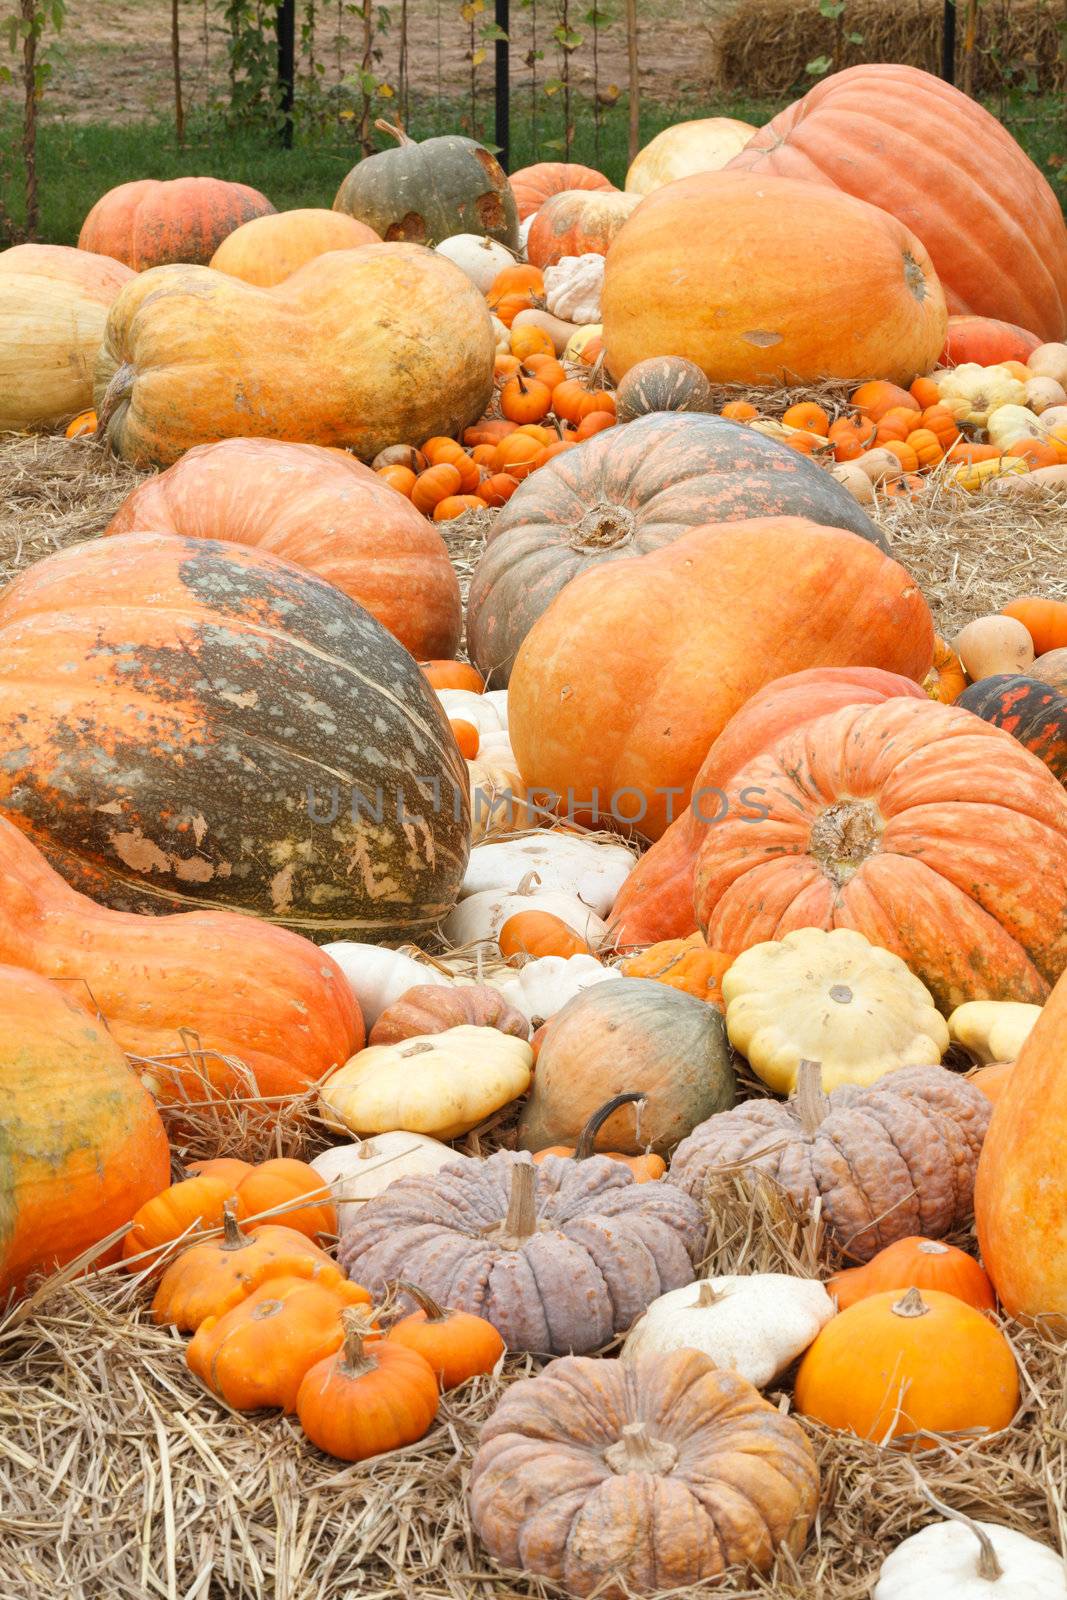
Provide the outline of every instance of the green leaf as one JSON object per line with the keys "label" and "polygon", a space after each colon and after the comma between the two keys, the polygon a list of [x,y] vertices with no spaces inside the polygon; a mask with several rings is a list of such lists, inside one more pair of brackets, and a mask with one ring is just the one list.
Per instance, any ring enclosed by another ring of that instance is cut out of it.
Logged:
{"label": "green leaf", "polygon": [[858,45],[864,43],[864,34],[857,32],[850,32],[845,35],[846,42]]}
{"label": "green leaf", "polygon": [[820,0],[818,9],[823,16],[830,19],[836,19],[842,15],[845,9],[846,0]]}
{"label": "green leaf", "polygon": [[566,150],[565,140],[559,139],[557,140],[548,140],[542,141],[543,148],[550,150]]}
{"label": "green leaf", "polygon": [[808,75],[817,76],[823,75],[829,71],[832,65],[831,58],[824,56],[820,56],[807,63],[805,67],[805,71]]}
{"label": "green leaf", "polygon": [[510,38],[509,34],[494,22],[485,22],[478,31],[483,40],[508,42]]}
{"label": "green leaf", "polygon": [[545,80],[543,87],[543,92],[550,97],[560,92],[564,86],[562,81],[558,79],[553,78]]}

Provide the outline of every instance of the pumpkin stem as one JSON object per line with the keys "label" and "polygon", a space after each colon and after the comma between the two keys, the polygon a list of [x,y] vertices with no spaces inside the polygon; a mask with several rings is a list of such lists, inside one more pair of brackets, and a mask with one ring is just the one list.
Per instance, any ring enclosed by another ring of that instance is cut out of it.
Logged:
{"label": "pumpkin stem", "polygon": [[227,1250],[236,1250],[244,1247],[250,1242],[249,1238],[241,1229],[237,1218],[236,1203],[234,1199],[229,1199],[224,1203],[223,1212],[223,1237],[219,1248]]}
{"label": "pumpkin stem", "polygon": [[821,1062],[802,1060],[799,1064],[794,1098],[803,1132],[811,1138],[816,1132],[830,1112],[830,1101],[822,1091]]}
{"label": "pumpkin stem", "polygon": [[931,1255],[944,1255],[948,1253],[948,1247],[940,1242],[926,1239],[922,1239],[918,1244],[917,1248],[920,1253]]}
{"label": "pumpkin stem", "polygon": [[373,1140],[361,1140],[358,1145],[356,1153],[356,1159],[361,1161],[371,1159],[378,1153]]}
{"label": "pumpkin stem", "polygon": [[633,1472],[667,1474],[672,1470],[678,1459],[678,1450],[667,1441],[656,1439],[649,1435],[645,1422],[639,1421],[624,1426],[619,1439],[605,1449],[603,1459],[612,1471],[620,1475]]}
{"label": "pumpkin stem", "polygon": [[523,876],[515,891],[516,894],[526,896],[530,895],[534,892],[535,888],[540,886],[542,881],[539,873],[534,869]]}
{"label": "pumpkin stem", "polygon": [[383,118],[375,119],[374,127],[378,130],[386,133],[396,140],[401,147],[411,147],[418,141],[413,140],[398,123],[394,124]]}
{"label": "pumpkin stem", "polygon": [[810,831],[808,849],[826,876],[839,887],[849,882],[867,858],[878,852],[884,827],[882,818],[871,800],[840,800],[823,811],[816,817]]}
{"label": "pumpkin stem", "polygon": [[503,1233],[506,1238],[520,1242],[533,1235],[536,1227],[536,1170],[531,1161],[520,1161],[512,1167],[508,1207],[503,1227]]}
{"label": "pumpkin stem", "polygon": [[702,1280],[698,1285],[698,1297],[692,1304],[692,1309],[705,1309],[719,1303],[727,1297],[724,1291],[717,1290],[709,1280]]}
{"label": "pumpkin stem", "polygon": [[424,1041],[418,1043],[414,1043],[407,1047],[399,1050],[398,1054],[405,1059],[419,1054],[433,1051],[434,1045]]}
{"label": "pumpkin stem", "polygon": [[368,1334],[373,1331],[372,1325],[364,1314],[355,1308],[349,1308],[342,1312],[341,1320],[344,1331],[342,1358],[345,1373],[356,1378],[375,1369],[377,1363],[368,1356],[364,1342]]}
{"label": "pumpkin stem", "polygon": [[930,1308],[923,1299],[918,1288],[913,1287],[909,1289],[906,1295],[891,1307],[893,1314],[906,1318],[916,1318],[929,1314]]}
{"label": "pumpkin stem", "polygon": [[567,541],[573,549],[581,551],[596,551],[614,548],[632,542],[635,536],[637,523],[634,513],[624,506],[602,501],[593,505],[586,510],[574,526]]}
{"label": "pumpkin stem", "polygon": [[1005,1575],[992,1542],[985,1530],[972,1518],[937,1498],[930,1489],[912,1462],[908,1464],[920,1492],[934,1510],[951,1521],[955,1521],[969,1529],[979,1543],[980,1551],[977,1566],[977,1575],[988,1582],[997,1582]]}
{"label": "pumpkin stem", "polygon": [[402,1292],[408,1295],[425,1315],[427,1322],[445,1322],[452,1313],[444,1309],[428,1294],[418,1286],[406,1280],[397,1279],[390,1283],[389,1288],[392,1293]]}
{"label": "pumpkin stem", "polygon": [[571,1159],[578,1161],[586,1159],[593,1155],[595,1138],[606,1121],[620,1106],[630,1103],[644,1104],[646,1096],[639,1092],[628,1092],[617,1095],[598,1108],[591,1116],[580,1133]]}

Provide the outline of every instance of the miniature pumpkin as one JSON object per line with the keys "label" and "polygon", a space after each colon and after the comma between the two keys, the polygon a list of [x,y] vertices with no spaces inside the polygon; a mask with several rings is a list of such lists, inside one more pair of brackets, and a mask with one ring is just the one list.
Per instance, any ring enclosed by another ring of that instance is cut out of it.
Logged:
{"label": "miniature pumpkin", "polygon": [[323,1116],[330,1126],[366,1135],[401,1130],[423,1133],[446,1140],[459,1137],[528,1089],[533,1057],[526,1041],[501,1032],[497,1028],[461,1025],[437,1033],[409,1036],[397,1044],[380,1044],[360,1052],[322,1083],[320,1095]]}
{"label": "miniature pumpkin", "polygon": [[976,1087],[995,1105],[1009,1089],[1016,1063],[1011,1061],[993,1063],[973,1069],[966,1077]]}
{"label": "miniature pumpkin", "polygon": [[765,1388],[799,1357],[834,1314],[834,1304],[821,1282],[777,1273],[707,1278],[655,1300],[630,1332],[619,1355],[624,1364],[664,1356],[667,1352],[686,1347],[699,1350],[719,1368],[735,1372],[758,1388]]}
{"label": "miniature pumpkin", "polygon": [[339,1232],[343,1233],[351,1225],[361,1206],[401,1177],[433,1173],[457,1158],[456,1152],[440,1141],[405,1131],[394,1131],[343,1145],[331,1147],[315,1156],[310,1165],[330,1187],[337,1208]]}
{"label": "miniature pumpkin", "polygon": [[217,1230],[223,1226],[225,1204],[234,1198],[236,1185],[229,1176],[204,1174],[189,1178],[158,1191],[134,1213],[131,1229],[123,1241],[122,1256],[130,1271],[139,1272],[157,1265],[167,1246],[187,1234],[197,1231]]}
{"label": "miniature pumpkin", "polygon": [[341,1242],[338,1259],[346,1271],[377,1293],[394,1279],[408,1277],[439,1302],[486,1317],[498,1330],[509,1350],[553,1353],[593,1351],[627,1328],[657,1295],[692,1281],[693,1264],[704,1244],[704,1220],[699,1203],[664,1183],[638,1184],[620,1163],[596,1157],[580,1162],[551,1156],[535,1167],[526,1155],[500,1150],[483,1161],[456,1163],[431,1177],[403,1179],[365,1206]]}
{"label": "miniature pumpkin", "polygon": [[575,325],[586,325],[598,323],[600,318],[600,300],[604,271],[604,256],[595,252],[574,257],[566,257],[544,269],[544,296],[547,309],[552,315]]}
{"label": "miniature pumpkin", "polygon": [[992,1432],[1009,1426],[1019,1401],[1018,1374],[1010,1343],[989,1318],[953,1295],[911,1287],[905,1295],[896,1290],[864,1298],[833,1318],[821,1331],[800,1364],[793,1399],[798,1414],[883,1444],[899,1437],[964,1431]]}
{"label": "miniature pumpkin", "polygon": [[520,223],[532,217],[550,197],[560,192],[584,189],[595,191],[613,191],[615,187],[602,173],[578,163],[540,162],[513,172],[508,179],[516,202]]}
{"label": "miniature pumpkin", "polygon": [[1034,659],[1033,641],[1024,625],[1015,618],[993,615],[979,618],[966,625],[955,641],[956,651],[970,679],[979,680],[993,675],[1025,672]]}
{"label": "miniature pumpkin", "polygon": [[334,942],[323,947],[340,968],[358,1002],[367,1027],[372,1028],[382,1013],[414,986],[448,986],[452,980],[436,967],[401,950],[344,940]]}
{"label": "miniature pumpkin", "polygon": [[903,1067],[938,1064],[949,1045],[949,1031],[929,992],[899,957],[872,943],[852,929],[808,927],[748,948],[733,961],[723,980],[727,1030],[732,1046],[746,1057],[758,1075],[779,1095],[793,1092],[801,1060],[819,1059],[824,1089],[831,1090],[847,1083],[868,1085]]}
{"label": "miniature pumpkin", "polygon": [[[646,1096],[641,1093],[623,1093],[613,1097],[595,1111],[586,1123],[574,1147],[554,1145],[533,1152],[532,1159],[536,1165],[551,1156],[581,1161],[594,1156],[596,1135],[607,1119],[624,1104],[633,1104],[637,1107],[636,1126],[640,1127],[640,1111],[646,1102]],[[653,1153],[629,1155],[614,1151],[602,1151],[598,1153],[625,1165],[638,1183],[656,1181],[665,1174],[666,1164],[661,1156]]]}
{"label": "miniature pumpkin", "polygon": [[508,1003],[526,1015],[534,1028],[538,1028],[590,985],[619,979],[622,975],[619,969],[605,965],[589,953],[567,957],[551,956],[538,958],[526,964],[516,974],[494,979]]}
{"label": "miniature pumpkin", "polygon": [[[599,943],[605,931],[605,924],[576,892],[538,888],[537,874],[534,870],[516,891],[488,890],[466,895],[442,922],[442,931],[452,945],[461,946],[478,943],[498,945],[502,929],[510,919],[537,913],[546,913],[570,930],[581,942],[573,948],[561,953],[571,954],[588,950]],[[562,944],[563,936],[557,928],[556,934]]]}
{"label": "miniature pumpkin", "polygon": [[414,1442],[426,1435],[437,1413],[439,1401],[438,1381],[428,1362],[416,1351],[397,1341],[367,1338],[368,1326],[364,1319],[351,1314],[345,1318],[344,1340],[338,1352],[312,1365],[300,1383],[295,1406],[301,1425],[311,1442],[326,1453],[347,1461],[360,1461]]}
{"label": "miniature pumpkin", "polygon": [[607,917],[617,894],[634,864],[633,852],[622,842],[606,843],[563,829],[541,829],[522,838],[479,845],[472,850],[463,882],[464,897],[494,889],[515,893],[530,873],[537,873],[536,889],[568,892],[576,895],[600,917]]}
{"label": "miniature pumpkin", "polygon": [[519,1118],[520,1147],[533,1151],[554,1142],[575,1143],[593,1112],[613,1095],[638,1091],[646,1097],[638,1138],[630,1113],[615,1114],[599,1131],[596,1142],[602,1147],[638,1154],[647,1147],[662,1155],[703,1120],[733,1103],[735,1084],[722,1018],[717,1009],[690,995],[651,980],[624,978],[614,984],[588,987],[550,1020],[540,1050],[532,1090]]}
{"label": "miniature pumpkin", "polygon": [[653,412],[711,412],[713,405],[713,391],[704,373],[695,363],[678,356],[661,356],[638,362],[626,373],[619,386],[616,397],[618,421],[627,422]]}
{"label": "miniature pumpkin", "polygon": [[538,958],[549,956],[569,957],[578,954],[589,953],[589,944],[565,922],[548,912],[532,910],[514,913],[501,925],[498,940],[501,955],[510,962],[517,957]]}
{"label": "miniature pumpkin", "polygon": [[819,1478],[812,1447],[795,1421],[770,1405],[740,1376],[715,1369],[706,1356],[694,1350],[679,1350],[629,1363],[574,1357],[552,1363],[543,1373],[510,1385],[482,1430],[471,1470],[470,1511],[474,1530],[500,1565],[546,1578],[574,1596],[599,1595],[608,1600],[713,1582],[733,1568],[768,1572],[779,1549],[796,1554],[803,1548],[818,1507]]}
{"label": "miniature pumpkin", "polygon": [[845,1086],[824,1097],[819,1086],[817,1065],[805,1062],[800,1071],[796,1096],[786,1104],[760,1098],[709,1118],[678,1146],[669,1168],[669,1180],[696,1198],[702,1195],[709,1175],[740,1163],[780,1185],[804,1208],[821,1199],[822,1217],[839,1246],[853,1259],[864,1263],[894,1240],[918,1234],[938,1238],[966,1222],[971,1212],[975,1172],[991,1114],[990,1102],[968,1082],[941,1067],[912,1067],[893,1072],[872,1087]]}
{"label": "miniature pumpkin", "polygon": [[940,636],[935,636],[933,665],[923,682],[923,687],[930,698],[944,704],[954,704],[966,686],[967,680],[963,666],[955,652]]}
{"label": "miniature pumpkin", "polygon": [[621,970],[627,977],[652,979],[723,1008],[721,982],[733,958],[708,947],[702,935],[697,933],[684,938],[672,939],[655,943],[623,961]]}
{"label": "miniature pumpkin", "polygon": [[927,1600],[932,1593],[945,1596],[947,1600],[1062,1600],[1066,1590],[1062,1557],[1046,1545],[1003,1525],[975,1521],[924,1492],[936,1509],[952,1520],[929,1524],[899,1544],[883,1562],[870,1600]]}
{"label": "miniature pumpkin", "polygon": [[496,1329],[484,1318],[465,1311],[444,1309],[418,1286],[402,1280],[394,1287],[415,1302],[417,1310],[392,1324],[387,1340],[417,1352],[430,1365],[443,1391],[453,1389],[473,1377],[491,1373],[504,1352],[504,1343]]}
{"label": "miniature pumpkin", "polygon": [[981,678],[964,691],[956,704],[1011,734],[1023,748],[1041,760],[1061,783],[1067,784],[1067,697],[1051,686],[1030,676],[1007,672]]}
{"label": "miniature pumpkin", "polygon": [[261,287],[274,287],[315,258],[330,251],[357,248],[366,244],[381,242],[380,235],[364,223],[335,210],[304,208],[259,216],[241,224],[222,241],[208,263],[213,269]]}
{"label": "miniature pumpkin", "polygon": [[1011,616],[1023,623],[1032,638],[1035,651],[1039,656],[1067,646],[1067,601],[1030,597],[1021,597],[1002,608],[1003,614]]}
{"label": "miniature pumpkin", "polygon": [[496,987],[486,984],[465,984],[446,987],[436,985],[416,986],[406,992],[382,1013],[368,1036],[369,1046],[394,1045],[417,1035],[430,1035],[461,1026],[494,1029],[523,1040],[529,1037],[529,1023],[525,1016],[507,1003]]}
{"label": "miniature pumpkin", "polygon": [[146,179],[125,183],[107,191],[92,207],[81,226],[77,248],[113,257],[139,273],[169,263],[207,264],[225,238],[250,219],[274,213],[275,207],[259,192],[243,184],[207,177],[183,177],[166,181]]}
{"label": "miniature pumpkin", "polygon": [[185,1170],[188,1176],[208,1176],[221,1179],[230,1184],[232,1193],[236,1193],[236,1188],[243,1179],[253,1169],[254,1164],[237,1158],[220,1157],[194,1161],[187,1164]]}
{"label": "miniature pumpkin", "polygon": [[958,1006],[948,1017],[948,1031],[952,1042],[963,1046],[981,1064],[1015,1061],[1042,1013],[1042,1007],[1011,1001],[974,1001]]}
{"label": "miniature pumpkin", "polygon": [[581,189],[561,191],[549,197],[538,210],[527,235],[526,248],[528,260],[543,270],[568,257],[579,257],[592,253],[604,256],[628,219],[642,202],[642,197],[615,190]]}
{"label": "miniature pumpkin", "polygon": [[1029,676],[1049,684],[1067,698],[1067,647],[1050,651],[1037,658],[1029,670]]}
{"label": "miniature pumpkin", "polygon": [[415,142],[400,127],[379,119],[374,125],[397,141],[396,147],[363,157],[342,181],[332,208],[360,219],[386,241],[404,240],[421,246],[436,245],[453,235],[470,232],[489,236],[514,249],[518,246],[518,214],[506,175],[494,156],[474,139],[451,135]]}
{"label": "miniature pumpkin", "polygon": [[899,1239],[881,1251],[864,1265],[839,1271],[828,1280],[826,1288],[836,1298],[838,1309],[843,1311],[859,1301],[890,1290],[901,1292],[913,1287],[925,1291],[931,1289],[954,1296],[981,1311],[995,1310],[996,1300],[989,1278],[977,1261],[963,1250],[941,1241],[918,1237]]}
{"label": "miniature pumpkin", "polygon": [[258,1221],[268,1214],[268,1220],[279,1223],[312,1239],[321,1235],[334,1235],[337,1231],[337,1213],[326,1185],[318,1172],[305,1162],[287,1158],[273,1158],[258,1164],[241,1180],[235,1191],[237,1218],[242,1221]]}

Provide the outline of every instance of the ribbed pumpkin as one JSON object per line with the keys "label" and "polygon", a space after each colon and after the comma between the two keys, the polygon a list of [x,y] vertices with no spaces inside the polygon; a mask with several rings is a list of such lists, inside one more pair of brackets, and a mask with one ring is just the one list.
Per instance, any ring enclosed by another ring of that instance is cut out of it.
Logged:
{"label": "ribbed pumpkin", "polygon": [[[900,956],[929,989],[943,1012],[975,998],[1041,1002],[1067,962],[1067,796],[1049,771],[1005,733],[954,707],[897,697],[869,707],[850,706],[783,735],[734,773],[725,787],[729,814],[700,842],[694,908],[709,944],[733,953],[800,927],[850,927]],[[761,813],[758,827],[745,823],[741,795],[747,790]]]}
{"label": "ribbed pumpkin", "polygon": [[356,248],[381,241],[374,229],[356,218],[334,210],[307,208],[260,216],[242,224],[224,239],[208,263],[212,268],[261,287],[272,287],[282,282],[309,261],[326,252]]}
{"label": "ribbed pumpkin", "polygon": [[133,1057],[167,1058],[164,1071],[150,1063],[140,1069],[159,1100],[173,1098],[178,1079],[187,1075],[186,1095],[202,1100],[201,1077],[223,1092],[242,1084],[229,1060],[245,1064],[263,1096],[300,1092],[362,1047],[364,1032],[358,1005],[339,967],[310,941],[256,919],[211,910],[151,918],[111,911],[73,890],[14,825],[0,816],[0,960],[54,980],[92,1016],[101,1019],[118,1045]]}
{"label": "ribbed pumpkin", "polygon": [[[874,374],[905,385],[934,366],[943,345],[947,323],[946,302],[926,249],[902,222],[860,199],[819,185],[730,170],[698,174],[651,193],[618,235],[606,264],[602,301],[603,334],[608,370],[619,381],[637,362],[656,355],[683,356],[695,362],[713,382],[771,386],[833,378],[862,380]],[[804,259],[819,265],[808,272],[797,254],[802,239]]]}
{"label": "ribbed pumpkin", "polygon": [[618,422],[628,422],[653,412],[703,412],[712,410],[713,391],[705,375],[695,364],[680,357],[662,356],[640,362],[628,372],[620,384],[616,396]]}
{"label": "ribbed pumpkin", "polygon": [[27,244],[0,252],[0,430],[20,431],[53,426],[92,405],[94,363],[104,335],[109,308],[125,284],[133,278],[132,271],[107,257],[60,246]]}
{"label": "ribbed pumpkin", "polygon": [[513,195],[501,165],[485,147],[470,138],[451,135],[415,142],[400,128],[380,119],[375,126],[397,141],[397,146],[363,158],[345,177],[334,200],[333,209],[354,216],[372,227],[384,240],[434,245],[458,233],[486,234],[515,249],[518,243],[518,219]]}
{"label": "ribbed pumpkin", "polygon": [[625,181],[625,191],[643,195],[698,172],[719,170],[742,150],[757,130],[754,125],[729,117],[710,117],[676,123],[662,130],[641,150],[631,163]]}
{"label": "ribbed pumpkin", "polygon": [[[761,129],[730,165],[761,177],[777,175],[839,188],[895,215],[922,240],[942,281],[950,311],[1007,320],[1046,340],[1060,340],[1067,331],[1067,232],[1059,202],[1048,182],[1002,125],[976,101],[933,76],[907,65],[880,64],[855,67],[829,76]],[[938,149],[954,152],[943,182],[930,182],[927,152]]]}
{"label": "ribbed pumpkin", "polygon": [[233,439],[192,449],[164,474],[149,478],[132,492],[110,522],[107,533],[158,532],[241,544],[289,560],[331,582],[379,620],[418,659],[450,657],[460,644],[462,615],[459,585],[444,542],[435,528],[377,474],[347,454],[319,447],[261,439]]}
{"label": "ribbed pumpkin", "polygon": [[[28,568],[0,599],[0,743],[9,754],[0,767],[0,809],[30,835],[69,882],[116,909],[160,911],[202,906],[243,910],[314,934],[381,939],[433,925],[455,902],[469,850],[466,769],[440,704],[414,660],[376,621],[330,584],[296,566],[239,546],[153,534],[130,534],[77,546]],[[428,785],[440,782],[442,799],[435,808]]]}
{"label": "ribbed pumpkin", "polygon": [[[855,534],[785,517],[706,526],[636,560],[611,563],[571,581],[528,635],[519,653],[509,689],[509,732],[524,781],[564,796],[572,790],[579,809],[595,796],[604,815],[613,804],[654,839],[683,808],[709,745],[744,701],[775,677],[812,666],[872,665],[922,678],[931,660],[933,628],[924,598],[905,570]],[[762,836],[765,829],[748,826],[742,832]],[[709,938],[716,948],[737,948]]]}
{"label": "ribbed pumpkin", "polygon": [[1037,336],[1011,323],[992,318],[970,314],[950,315],[945,345],[937,365],[944,368],[973,363],[984,367],[1010,360],[1025,364],[1027,358],[1041,342]]}
{"label": "ribbed pumpkin", "polygon": [[520,644],[560,591],[576,576],[620,559],[646,554],[707,523],[786,515],[851,530],[887,550],[882,533],[843,486],[801,454],[758,433],[716,416],[660,413],[603,433],[552,459],[520,486],[495,522],[471,584],[467,620],[469,652],[481,671],[497,685],[507,683]]}
{"label": "ribbed pumpkin", "polygon": [[237,228],[252,218],[275,212],[270,200],[249,186],[209,177],[185,177],[166,181],[142,179],[110,189],[94,205],[83,222],[77,247],[109,256],[138,271],[170,263],[207,264],[223,240]]}
{"label": "ribbed pumpkin", "polygon": [[193,445],[235,436],[255,436],[346,447],[367,461],[390,444],[456,432],[482,414],[493,392],[494,335],[487,303],[462,272],[443,257],[411,244],[377,244],[319,256],[273,290],[258,288],[205,267],[175,266],[130,283],[113,307],[96,371],[95,392],[101,430],[116,453],[137,464],[169,465]]}
{"label": "ribbed pumpkin", "polygon": [[1025,675],[999,674],[979,680],[964,691],[955,703],[995,726],[1009,732],[1027,750],[1044,762],[1061,782],[1067,784],[1067,697],[1045,682]]}
{"label": "ribbed pumpkin", "polygon": [[531,225],[527,238],[527,258],[533,264],[541,268],[556,264],[565,257],[576,257],[587,254],[605,255],[628,218],[642,202],[642,196],[613,191],[577,189],[552,195],[539,209]]}
{"label": "ribbed pumpkin", "polygon": [[509,181],[516,203],[519,221],[524,221],[535,213],[552,196],[560,192],[577,190],[614,191],[615,187],[603,174],[581,164],[557,162],[541,162],[518,170],[510,175]]}
{"label": "ribbed pumpkin", "polygon": [[[21,1288],[28,1274],[65,1264],[130,1220],[141,1204],[165,1188],[169,1178],[169,1146],[158,1112],[105,1026],[59,986],[24,970],[0,965],[0,1269],[0,1297]],[[117,1259],[118,1245],[104,1259]]]}

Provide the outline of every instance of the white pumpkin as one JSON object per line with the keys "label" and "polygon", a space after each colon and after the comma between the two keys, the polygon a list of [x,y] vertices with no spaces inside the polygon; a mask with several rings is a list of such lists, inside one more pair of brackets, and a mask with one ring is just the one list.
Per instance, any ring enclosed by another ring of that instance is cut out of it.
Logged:
{"label": "white pumpkin", "polygon": [[482,697],[486,703],[494,707],[499,721],[500,728],[506,731],[508,727],[508,689],[497,689],[495,690],[486,690]]}
{"label": "white pumpkin", "polygon": [[826,1092],[846,1084],[871,1085],[887,1073],[907,1066],[938,1065],[950,1042],[948,1028],[926,987],[898,956],[872,943],[852,929],[801,928],[777,939],[752,946],[735,959],[721,982],[729,1038],[763,1080],[779,1094],[795,1090],[800,1062],[811,1059],[820,1063]]}
{"label": "white pumpkin", "polygon": [[1049,377],[1033,377],[1025,383],[1025,404],[1035,414],[1042,416],[1054,408],[1063,408],[1067,403],[1067,393],[1059,383]]}
{"label": "white pumpkin", "polygon": [[470,233],[461,233],[443,240],[436,248],[436,252],[452,262],[461,270],[483,295],[487,295],[495,279],[507,268],[515,264],[515,255],[511,250],[494,239]]}
{"label": "white pumpkin", "polygon": [[1037,347],[1027,358],[1026,365],[1033,376],[1051,378],[1067,390],[1067,344],[1055,342]]}
{"label": "white pumpkin", "polygon": [[496,976],[490,979],[508,1002],[528,1018],[535,1029],[590,985],[608,980],[619,979],[622,975],[618,968],[604,965],[591,955],[578,954],[570,957],[548,956],[529,962],[516,973]]}
{"label": "white pumpkin", "polygon": [[1022,1047],[1040,1016],[1042,1008],[1036,1005],[1009,1001],[972,1001],[960,1005],[948,1016],[949,1039],[961,1045],[977,1057],[980,1064],[1017,1060]]}
{"label": "white pumpkin", "polygon": [[987,1522],[977,1522],[953,1512],[954,1520],[932,1523],[898,1545],[884,1561],[872,1593],[872,1600],[1066,1600],[1067,1579],[1062,1558],[1047,1546],[1015,1530]]}
{"label": "white pumpkin", "polygon": [[340,966],[360,1006],[366,1029],[370,1030],[383,1010],[394,1002],[409,989],[420,984],[448,984],[451,980],[433,966],[414,959],[403,951],[351,941],[337,941],[323,946],[324,951]]}
{"label": "white pumpkin", "polygon": [[1036,414],[1025,405],[1020,403],[1000,406],[990,413],[986,426],[989,441],[999,449],[1007,452],[1015,445],[1026,441],[1044,439],[1046,431]]}
{"label": "white pumpkin", "polygon": [[589,252],[580,256],[566,256],[544,270],[544,299],[549,313],[577,325],[599,323],[601,316],[601,298],[604,280],[605,256]]}
{"label": "white pumpkin", "polygon": [[448,1163],[468,1159],[438,1140],[405,1130],[389,1132],[327,1149],[312,1159],[310,1165],[331,1187],[342,1233],[353,1224],[363,1203],[379,1194],[400,1177],[430,1175]]}
{"label": "white pumpkin", "polygon": [[497,707],[486,695],[460,689],[437,689],[436,694],[449,719],[462,719],[474,725],[481,736],[487,733],[501,731],[502,727]]}
{"label": "white pumpkin", "polygon": [[530,1044],[493,1028],[464,1025],[433,1034],[412,1036],[396,1044],[371,1046],[361,1051],[323,1081],[319,1090],[321,1111],[328,1125],[363,1135],[399,1130],[423,1133],[442,1140],[457,1138],[527,1091],[532,1077],[533,1056]]}
{"label": "white pumpkin", "polygon": [[653,1301],[628,1334],[619,1359],[632,1363],[641,1357],[661,1355],[680,1348],[694,1348],[710,1357],[716,1366],[735,1371],[758,1388],[769,1384],[806,1350],[834,1314],[834,1304],[822,1283],[775,1272],[745,1276],[726,1276],[701,1281],[670,1292]]}
{"label": "white pumpkin", "polygon": [[496,944],[503,924],[512,916],[529,911],[544,911],[558,917],[592,946],[606,934],[606,924],[594,911],[574,894],[552,889],[542,891],[532,884],[527,891],[520,893],[500,889],[486,890],[463,898],[442,922],[442,931],[451,944],[459,946],[480,943]]}
{"label": "white pumpkin", "polygon": [[1025,399],[1025,385],[1000,366],[983,367],[976,363],[965,363],[955,368],[933,374],[940,397],[966,401],[968,408],[961,420],[976,426],[985,427],[991,413],[1005,405],[1021,406]]}
{"label": "white pumpkin", "polygon": [[461,889],[461,898],[491,890],[516,892],[531,871],[538,873],[538,891],[562,890],[575,896],[606,919],[622,886],[634,868],[635,858],[624,845],[606,843],[558,829],[544,829],[531,836],[478,845],[472,851]]}
{"label": "white pumpkin", "polygon": [[519,255],[524,262],[527,258],[527,245],[529,233],[537,213],[534,212],[519,224]]}

